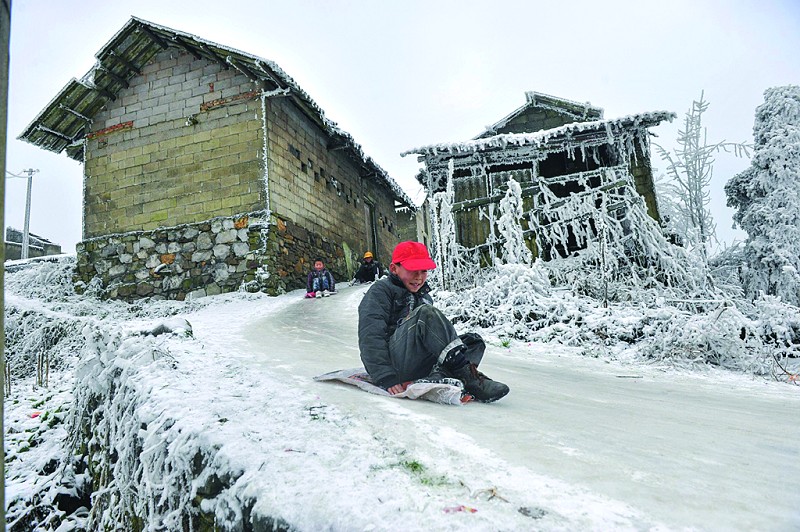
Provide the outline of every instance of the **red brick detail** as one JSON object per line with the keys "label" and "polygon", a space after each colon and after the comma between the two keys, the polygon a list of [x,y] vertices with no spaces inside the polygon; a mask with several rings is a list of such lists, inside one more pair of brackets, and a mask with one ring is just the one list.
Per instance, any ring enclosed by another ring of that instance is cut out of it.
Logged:
{"label": "red brick detail", "polygon": [[86,135],[86,139],[92,139],[108,135],[114,133],[122,131],[129,130],[133,128],[133,121],[128,121],[93,132]]}
{"label": "red brick detail", "polygon": [[238,101],[255,99],[260,95],[260,91],[256,90],[225,98],[220,98],[200,105],[200,111],[207,111],[214,108],[230,104]]}

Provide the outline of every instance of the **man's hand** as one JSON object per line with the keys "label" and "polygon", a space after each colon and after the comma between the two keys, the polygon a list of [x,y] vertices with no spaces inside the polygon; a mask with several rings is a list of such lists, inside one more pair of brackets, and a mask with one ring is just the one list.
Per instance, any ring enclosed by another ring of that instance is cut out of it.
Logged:
{"label": "man's hand", "polygon": [[387,389],[388,392],[392,395],[393,395],[404,392],[411,383],[411,381],[408,381],[408,382],[397,384]]}

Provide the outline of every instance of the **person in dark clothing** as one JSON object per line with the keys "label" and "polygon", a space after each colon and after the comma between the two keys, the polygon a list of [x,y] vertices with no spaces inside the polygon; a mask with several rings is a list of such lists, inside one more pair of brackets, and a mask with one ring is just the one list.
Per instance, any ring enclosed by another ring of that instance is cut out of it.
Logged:
{"label": "person in dark clothing", "polygon": [[404,391],[413,381],[420,380],[428,382],[455,382],[478,401],[491,402],[504,397],[509,391],[508,386],[493,380],[477,370],[486,346],[479,334],[471,333],[459,336],[451,322],[434,306],[427,281],[428,270],[436,267],[424,244],[409,241],[398,244],[394,250],[389,268],[390,274],[374,283],[366,293],[359,306],[358,338],[361,360],[374,382],[393,395]]}
{"label": "person in dark clothing", "polygon": [[356,272],[354,278],[354,283],[364,283],[376,281],[384,274],[384,269],[380,262],[374,260],[373,252],[367,251],[364,255],[362,262],[359,268]]}
{"label": "person in dark clothing", "polygon": [[335,282],[331,273],[324,267],[324,262],[320,259],[316,259],[314,263],[314,269],[307,275],[307,292],[306,297],[311,298],[315,298],[326,297],[335,291]]}

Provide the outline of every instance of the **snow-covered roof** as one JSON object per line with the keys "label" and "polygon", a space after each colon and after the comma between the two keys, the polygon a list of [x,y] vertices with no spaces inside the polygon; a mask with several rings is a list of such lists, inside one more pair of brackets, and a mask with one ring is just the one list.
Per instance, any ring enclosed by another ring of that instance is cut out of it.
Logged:
{"label": "snow-covered roof", "polygon": [[483,138],[479,138],[464,142],[442,143],[424,146],[405,151],[401,155],[417,154],[427,156],[447,155],[452,156],[467,155],[479,152],[518,146],[532,146],[543,149],[570,142],[579,143],[593,138],[597,138],[598,134],[605,136],[609,143],[614,143],[615,135],[624,130],[653,127],[665,120],[671,121],[677,116],[674,112],[662,111],[655,111],[625,116],[614,119],[571,123],[556,128],[530,133],[515,133],[501,134]]}
{"label": "snow-covered roof", "polygon": [[[6,242],[21,243],[23,239],[23,231],[10,226],[6,227],[5,240]],[[29,232],[29,239],[31,243],[36,242],[40,245],[54,245],[50,240],[35,234]]]}
{"label": "snow-covered roof", "polygon": [[497,130],[504,128],[511,121],[531,108],[539,108],[551,110],[571,118],[576,121],[598,120],[603,118],[604,109],[598,107],[592,106],[590,102],[581,103],[563,98],[532,91],[525,92],[526,100],[526,104],[517,109],[501,120],[494,124],[487,127],[485,131],[473,138],[475,139],[482,138],[496,134]]}
{"label": "snow-covered roof", "polygon": [[162,50],[172,47],[188,52],[198,59],[203,58],[217,63],[226,69],[233,68],[245,75],[266,91],[284,91],[293,102],[331,137],[331,148],[345,148],[368,175],[376,175],[386,183],[399,203],[413,206],[413,202],[396,182],[371,158],[365,155],[362,148],[351,136],[326,117],[324,112],[304,90],[274,62],[170,28],[152,23],[133,16],[95,55],[97,62],[80,80],[72,78],[25,129],[17,138],[58,154],[64,151],[73,159],[83,162],[83,142],[94,117],[110,101],[114,101],[122,90],[128,87],[130,79],[139,74],[150,59]]}

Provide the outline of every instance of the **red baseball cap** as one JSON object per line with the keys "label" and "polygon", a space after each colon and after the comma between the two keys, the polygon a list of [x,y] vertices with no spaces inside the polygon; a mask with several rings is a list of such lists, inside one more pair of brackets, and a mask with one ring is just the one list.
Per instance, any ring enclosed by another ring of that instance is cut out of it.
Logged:
{"label": "red baseball cap", "polygon": [[428,270],[436,268],[436,264],[431,258],[425,245],[421,243],[412,241],[406,241],[398,244],[393,251],[392,259],[392,263],[399,264],[408,270],[414,271],[423,270]]}

